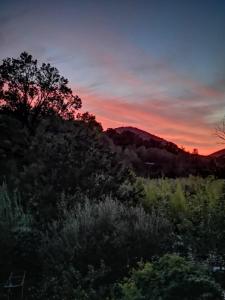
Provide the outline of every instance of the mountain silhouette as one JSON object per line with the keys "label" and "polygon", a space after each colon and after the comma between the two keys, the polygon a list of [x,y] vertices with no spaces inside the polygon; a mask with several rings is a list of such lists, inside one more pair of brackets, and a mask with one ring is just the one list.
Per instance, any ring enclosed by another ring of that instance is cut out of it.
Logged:
{"label": "mountain silhouette", "polygon": [[209,157],[219,158],[223,158],[224,157],[225,159],[225,149],[221,149],[221,150],[215,152],[209,155]]}
{"label": "mountain silhouette", "polygon": [[177,145],[174,143],[155,135],[135,127],[129,126],[125,126],[127,127],[119,127],[114,129],[117,133],[121,134],[124,136],[129,135],[129,133],[130,133],[136,137],[136,139],[141,139],[144,145],[148,148],[152,147],[153,148],[165,149],[166,151],[177,154],[180,153],[187,153]]}
{"label": "mountain silhouette", "polygon": [[225,149],[207,156],[203,155],[199,155],[196,151],[192,153],[186,151],[174,143],[135,127],[128,126],[124,127],[112,128],[106,130],[106,135],[110,138],[113,143],[113,149],[117,154],[118,160],[128,167],[132,168],[138,176],[146,176],[157,177],[161,176],[174,177],[183,177],[191,175],[207,176],[213,174],[219,177],[221,177],[224,171],[225,165],[225,159],[223,160],[222,161],[223,153],[225,158]]}

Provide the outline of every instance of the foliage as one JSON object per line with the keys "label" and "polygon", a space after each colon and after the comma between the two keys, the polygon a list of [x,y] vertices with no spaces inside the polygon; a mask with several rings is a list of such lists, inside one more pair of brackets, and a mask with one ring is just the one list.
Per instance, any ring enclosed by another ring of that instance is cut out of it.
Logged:
{"label": "foliage", "polygon": [[28,229],[31,223],[31,218],[32,217],[27,214],[25,214],[21,205],[21,202],[19,198],[18,193],[14,193],[10,195],[5,184],[3,184],[0,188],[0,223],[2,227],[6,227],[11,230],[16,230],[19,228],[24,230]]}
{"label": "foliage", "polygon": [[[42,252],[45,268],[45,278],[48,282],[48,289],[57,289],[54,294],[58,295],[58,299],[71,299],[73,294],[80,288],[89,293],[88,299],[99,299],[103,296],[105,291],[118,279],[126,275],[130,267],[135,266],[138,260],[142,259],[150,259],[154,256],[159,255],[166,252],[166,243],[170,234],[169,228],[167,222],[160,216],[154,213],[146,214],[142,208],[134,208],[126,206],[117,201],[107,198],[104,202],[96,203],[87,200],[83,205],[78,205],[74,211],[65,213],[64,218],[61,222],[59,221],[53,225],[44,238],[45,243],[43,245]],[[61,284],[65,279],[65,276],[70,287],[62,289]],[[82,280],[77,280],[77,274],[82,274]],[[98,291],[97,296],[93,297],[93,289]],[[53,282],[50,278],[54,278]]]}
{"label": "foliage", "polygon": [[17,187],[22,193],[25,207],[29,207],[38,219],[48,220],[57,216],[58,209],[61,205],[63,201],[67,208],[71,208],[78,202],[83,200],[85,196],[99,200],[110,194],[122,201],[131,202],[137,202],[140,193],[138,187],[131,183],[135,183],[135,178],[129,171],[117,162],[115,155],[111,152],[108,144],[104,141],[101,133],[94,127],[82,121],[73,121],[54,118],[42,121],[36,131],[35,135],[32,139],[26,153],[26,157],[24,166],[17,179]]}
{"label": "foliage", "polygon": [[185,259],[175,255],[166,255],[157,262],[152,263],[140,264],[138,269],[134,270],[133,271],[130,278],[126,279],[123,283],[120,284],[121,293],[121,297],[115,299],[128,300],[142,300],[140,299],[157,300],[159,299],[164,300],[201,300],[199,299],[218,300],[223,299],[222,290],[209,275],[206,270],[193,264]]}
{"label": "foliage", "polygon": [[33,131],[40,120],[48,116],[57,115],[67,119],[70,118],[74,118],[74,115],[77,109],[81,108],[81,101],[78,96],[74,96],[72,91],[68,86],[68,80],[59,74],[58,70],[50,65],[44,63],[40,66],[32,56],[25,52],[22,52],[19,58],[5,58],[0,66],[0,107],[1,111],[12,114],[32,131]]}
{"label": "foliage", "polygon": [[141,180],[144,185],[145,194],[143,204],[146,210],[156,209],[163,213],[164,217],[171,223],[176,238],[176,242],[174,246],[174,251],[178,251],[184,255],[190,255],[199,260],[209,259],[216,256],[222,265],[224,258],[222,259],[225,248],[224,239],[225,241],[225,225],[224,220],[225,208],[224,204],[225,198],[225,184],[223,180],[217,180],[212,177],[206,179],[195,177],[174,180],[168,179],[146,180]]}
{"label": "foliage", "polygon": [[70,208],[85,197],[99,200],[107,195],[112,195],[122,201],[126,201],[135,204],[140,198],[140,191],[135,184],[136,179],[133,173],[120,163],[110,147],[109,142],[103,133],[101,124],[96,121],[95,117],[87,112],[82,114],[76,112],[81,106],[81,101],[78,96],[74,96],[72,91],[68,86],[68,80],[61,76],[56,68],[44,63],[40,65],[32,56],[25,52],[18,58],[5,58],[0,66],[0,138],[2,142],[0,146],[0,182],[6,181],[11,190],[17,189],[22,195],[22,204],[25,209],[31,209],[36,219],[45,223],[50,220],[57,217],[58,209],[62,204],[62,199],[67,200],[66,207]]}
{"label": "foliage", "polygon": [[157,178],[162,176],[166,176],[172,178],[189,176],[190,174],[195,175],[206,176],[214,174],[224,178],[224,167],[217,162],[213,157],[206,157],[197,154],[197,149],[194,149],[193,153],[191,154],[178,147],[177,145],[154,136],[136,128],[124,127],[126,128],[107,129],[106,134],[112,142],[112,147],[117,154],[118,160],[133,169],[138,176]]}
{"label": "foliage", "polygon": [[8,116],[4,114],[0,114],[0,139],[1,143],[0,144],[0,183],[6,180],[9,186],[9,182],[16,182],[19,172],[22,170],[25,163],[27,151],[30,141],[30,137],[26,128],[22,124],[21,122],[11,116]]}
{"label": "foliage", "polygon": [[1,240],[0,247],[0,264],[1,274],[8,274],[11,269],[13,265],[18,265],[18,262],[15,262],[15,258],[19,260],[21,258],[18,256],[16,257],[15,251],[17,251],[18,241],[22,242],[21,236],[28,235],[31,231],[31,225],[32,219],[30,215],[24,213],[22,206],[21,206],[19,197],[17,193],[14,193],[10,195],[5,184],[0,187],[0,242]]}
{"label": "foliage", "polygon": [[[179,150],[174,144],[170,143],[165,147],[159,142],[145,142],[131,134],[116,135],[112,130],[105,134],[100,123],[89,113],[80,114],[75,112],[81,107],[81,99],[73,94],[66,79],[59,74],[58,70],[47,64],[38,65],[37,61],[25,52],[17,59],[5,59],[0,67],[0,266],[1,272],[5,277],[11,270],[25,269],[29,273],[26,292],[27,298],[35,300],[54,299],[105,300],[109,298],[115,284],[129,274],[131,268],[136,268],[139,261],[147,261],[152,262],[141,266],[121,286],[124,299],[152,299],[145,295],[151,287],[158,299],[177,299],[171,296],[174,290],[178,293],[182,283],[187,290],[190,283],[195,287],[196,296],[207,290],[219,296],[219,289],[205,272],[184,259],[175,256],[167,256],[153,263],[166,253],[178,253],[182,256],[220,268],[219,281],[224,281],[223,267],[225,259],[225,185],[223,181],[210,177],[205,179],[196,177],[177,179],[137,179],[132,170],[145,176],[152,175],[153,169],[146,169],[146,162],[161,162],[154,165],[157,177],[161,171],[160,166],[164,165],[169,176],[183,175],[187,173],[197,174],[200,161],[198,155],[188,155],[188,160],[184,162],[183,150]],[[211,167],[203,172],[205,176],[208,172]],[[209,295],[203,299],[211,299]]]}

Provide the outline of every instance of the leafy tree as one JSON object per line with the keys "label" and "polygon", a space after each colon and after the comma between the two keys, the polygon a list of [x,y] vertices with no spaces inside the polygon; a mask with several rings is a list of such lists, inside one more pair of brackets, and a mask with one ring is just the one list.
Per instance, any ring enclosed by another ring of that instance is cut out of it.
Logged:
{"label": "leafy tree", "polygon": [[209,275],[206,270],[193,264],[185,259],[175,255],[166,255],[157,262],[153,263],[140,264],[139,269],[133,271],[130,278],[126,279],[120,286],[122,294],[118,299],[127,300],[159,300],[157,299],[166,300],[181,300],[179,299],[188,300],[222,300],[223,298],[222,290]]}
{"label": "leafy tree", "polygon": [[0,146],[0,180],[6,179],[11,189],[17,188],[22,194],[24,208],[32,208],[38,217],[42,216],[48,219],[56,215],[62,199],[66,200],[67,207],[71,207],[75,202],[87,196],[93,199],[100,199],[106,195],[113,194],[117,199],[135,202],[139,197],[138,189],[132,185],[135,181],[135,177],[119,163],[115,155],[110,148],[107,137],[103,135],[101,124],[96,121],[95,116],[88,113],[76,114],[77,110],[81,107],[81,101],[78,96],[74,96],[72,91],[68,86],[68,80],[61,76],[57,69],[48,64],[39,65],[30,55],[24,52],[18,59],[10,58],[5,59],[0,67],[0,137],[2,142]]}
{"label": "leafy tree", "polygon": [[73,206],[76,202],[81,201],[87,196],[91,199],[98,201],[106,195],[112,195],[122,201],[131,202],[136,203],[140,197],[139,188],[132,184],[135,183],[135,177],[117,161],[116,156],[111,152],[109,147],[98,127],[92,125],[82,120],[65,120],[54,117],[54,118],[42,121],[39,125],[27,151],[27,155],[23,170],[18,177],[18,188],[22,193],[25,206],[29,206],[38,217],[43,217],[47,219],[57,215],[58,209],[63,198],[67,208]]}
{"label": "leafy tree", "polygon": [[2,64],[0,66],[0,111],[16,116],[20,121],[32,131],[40,120],[48,116],[55,115],[59,115],[66,119],[73,119],[77,109],[81,108],[81,99],[77,96],[73,95],[72,89],[68,87],[68,80],[59,74],[59,72],[56,68],[44,63],[40,67],[36,61],[30,54],[23,52],[18,59],[10,58],[4,59]]}
{"label": "leafy tree", "polygon": [[88,127],[95,130],[99,132],[102,132],[103,129],[100,123],[96,121],[96,117],[88,112],[86,112],[82,114],[78,113],[76,119],[78,121],[80,121],[80,123],[84,123]]}

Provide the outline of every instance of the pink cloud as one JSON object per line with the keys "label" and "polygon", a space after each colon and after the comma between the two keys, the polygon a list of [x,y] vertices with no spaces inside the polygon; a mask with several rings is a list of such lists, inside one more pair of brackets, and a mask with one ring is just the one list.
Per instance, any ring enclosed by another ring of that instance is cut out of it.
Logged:
{"label": "pink cloud", "polygon": [[[160,136],[161,137],[178,144],[179,146],[183,146],[190,151],[194,148],[198,148],[201,154],[208,154],[219,149],[218,140],[213,134],[213,129],[206,124],[199,118],[199,114],[192,114],[189,119],[187,118],[183,120],[182,117],[177,118],[171,114],[163,113],[163,111],[171,110],[170,103],[166,102],[162,103],[162,101],[158,106],[156,101],[146,100],[139,103],[131,103],[121,98],[111,98],[96,94],[88,90],[79,89],[79,94],[83,100],[83,111],[87,110],[95,114],[98,121],[100,121],[105,129],[110,127],[129,126],[134,126]],[[163,108],[162,113],[160,108]]]}

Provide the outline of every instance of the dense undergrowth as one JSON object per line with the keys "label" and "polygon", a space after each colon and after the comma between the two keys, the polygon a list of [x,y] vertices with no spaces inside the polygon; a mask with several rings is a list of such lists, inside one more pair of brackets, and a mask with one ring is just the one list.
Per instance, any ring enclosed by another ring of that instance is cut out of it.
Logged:
{"label": "dense undergrowth", "polygon": [[[170,179],[139,179],[139,184],[143,185],[144,192],[142,201],[134,206],[128,205],[108,197],[98,202],[86,198],[83,202],[79,203],[71,210],[62,207],[60,217],[49,223],[44,231],[30,214],[24,212],[18,193],[10,193],[5,184],[0,188],[1,240],[1,273],[6,275],[12,269],[16,270],[26,269],[28,284],[26,292],[30,299],[121,299],[157,299],[157,283],[154,288],[155,297],[147,298],[155,282],[155,271],[145,271],[152,268],[150,262],[154,265],[159,258],[169,253],[173,256],[164,257],[164,265],[175,260],[175,265],[171,265],[171,272],[177,272],[176,266],[177,262],[181,263],[179,274],[168,279],[168,285],[175,285],[178,295],[182,295],[178,281],[182,280],[185,282],[191,279],[181,276],[191,276],[193,282],[190,286],[195,287],[197,296],[206,287],[212,295],[205,299],[219,299],[220,289],[218,284],[223,285],[223,272],[212,273],[214,266],[222,268],[224,264],[225,243],[224,216],[225,212],[224,181],[210,177],[205,179],[194,177],[174,180]],[[133,268],[137,268],[140,261],[148,263],[126,280],[122,279],[128,276]],[[159,272],[167,272],[163,265],[157,272],[158,276],[165,276]],[[149,284],[148,288],[143,286],[143,275]],[[190,275],[185,271],[188,266],[194,273]],[[170,296],[161,299],[177,299]],[[176,256],[183,257],[184,261],[180,261]],[[205,269],[201,272],[203,264]]]}

